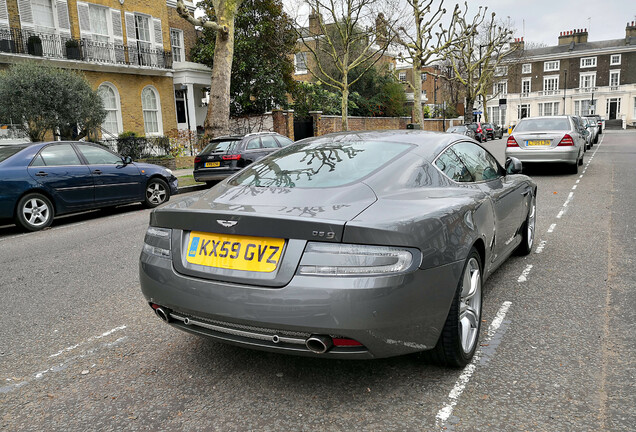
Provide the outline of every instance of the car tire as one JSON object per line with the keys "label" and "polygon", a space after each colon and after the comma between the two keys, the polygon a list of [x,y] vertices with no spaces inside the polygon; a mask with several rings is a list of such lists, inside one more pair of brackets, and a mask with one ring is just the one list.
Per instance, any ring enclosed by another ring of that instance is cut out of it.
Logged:
{"label": "car tire", "polygon": [[16,224],[28,231],[39,231],[51,225],[54,217],[54,207],[48,197],[40,193],[29,193],[21,198],[18,203],[15,216]]}
{"label": "car tire", "polygon": [[530,206],[528,210],[528,214],[524,223],[521,228],[522,241],[515,251],[517,255],[524,256],[530,254],[534,243],[536,223],[536,197],[533,191],[531,197]]}
{"label": "car tire", "polygon": [[467,258],[445,323],[436,345],[432,350],[423,353],[427,360],[444,366],[463,367],[470,362],[477,348],[481,323],[482,299],[482,272],[481,257],[473,246]]}
{"label": "car tire", "polygon": [[145,188],[144,195],[145,199],[144,199],[143,203],[146,208],[153,208],[158,206],[168,201],[170,197],[170,189],[167,183],[163,179],[159,178],[151,178],[148,182]]}

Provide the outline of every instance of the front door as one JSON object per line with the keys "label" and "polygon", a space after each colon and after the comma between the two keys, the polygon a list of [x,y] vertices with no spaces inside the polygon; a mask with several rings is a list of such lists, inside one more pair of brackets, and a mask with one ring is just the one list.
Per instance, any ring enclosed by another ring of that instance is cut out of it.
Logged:
{"label": "front door", "polygon": [[187,104],[187,90],[175,90],[175,102],[177,121],[177,128],[180,130],[185,130],[189,129],[188,119]]}
{"label": "front door", "polygon": [[89,168],[83,164],[71,144],[54,144],[45,146],[33,160],[28,168],[29,175],[54,198],[58,213],[68,210],[86,208],[93,205],[94,193],[94,184]]}
{"label": "front door", "polygon": [[611,121],[617,118],[618,101],[617,101],[613,99],[609,101],[609,112],[608,117]]}
{"label": "front door", "polygon": [[137,201],[143,200],[143,188],[141,175],[137,166],[133,164],[124,165],[121,157],[106,150],[93,145],[85,144],[76,144],[87,163],[94,180],[95,188],[95,202],[97,206],[110,203],[119,203]]}

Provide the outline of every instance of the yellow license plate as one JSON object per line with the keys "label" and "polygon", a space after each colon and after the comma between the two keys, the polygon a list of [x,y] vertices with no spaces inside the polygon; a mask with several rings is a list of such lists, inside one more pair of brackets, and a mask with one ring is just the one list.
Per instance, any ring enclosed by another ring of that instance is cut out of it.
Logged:
{"label": "yellow license plate", "polygon": [[189,263],[218,268],[258,272],[272,272],[276,269],[281,257],[285,239],[207,233],[192,231],[190,235],[186,252],[186,259]]}
{"label": "yellow license plate", "polygon": [[206,168],[211,167],[218,167],[220,166],[220,162],[206,162],[205,165]]}
{"label": "yellow license plate", "polygon": [[528,146],[547,146],[551,145],[551,140],[530,140],[526,142]]}

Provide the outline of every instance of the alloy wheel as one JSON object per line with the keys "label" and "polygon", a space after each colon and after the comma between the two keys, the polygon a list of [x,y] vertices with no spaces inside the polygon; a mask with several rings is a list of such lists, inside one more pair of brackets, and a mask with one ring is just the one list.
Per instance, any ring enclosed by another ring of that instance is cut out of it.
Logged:
{"label": "alloy wheel", "polygon": [[148,201],[154,205],[158,205],[164,202],[166,198],[167,193],[164,187],[161,183],[157,182],[151,182],[148,186],[146,192],[146,196]]}
{"label": "alloy wheel", "polygon": [[472,352],[478,338],[478,333],[481,316],[481,280],[480,267],[478,261],[473,257],[471,257],[465,269],[462,281],[462,286],[460,296],[459,324],[461,345],[463,352],[467,354]]}
{"label": "alloy wheel", "polygon": [[50,209],[46,202],[39,198],[32,198],[25,202],[22,208],[22,213],[25,221],[29,224],[34,227],[39,227],[45,225],[49,219],[50,215]]}

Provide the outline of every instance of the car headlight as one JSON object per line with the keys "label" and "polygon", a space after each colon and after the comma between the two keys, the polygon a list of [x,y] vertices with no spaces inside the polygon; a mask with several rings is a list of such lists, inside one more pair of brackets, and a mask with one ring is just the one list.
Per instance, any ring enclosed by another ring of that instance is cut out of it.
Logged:
{"label": "car headlight", "polygon": [[408,249],[392,247],[363,245],[308,242],[298,270],[298,275],[327,276],[353,276],[384,275],[404,272],[410,269],[413,263],[413,253]]}
{"label": "car headlight", "polygon": [[171,175],[173,174],[173,171],[170,169],[166,168],[165,170]]}
{"label": "car headlight", "polygon": [[170,259],[171,255],[170,249],[171,247],[171,234],[172,230],[170,229],[149,226],[147,230],[144,241],[143,252],[158,257]]}

